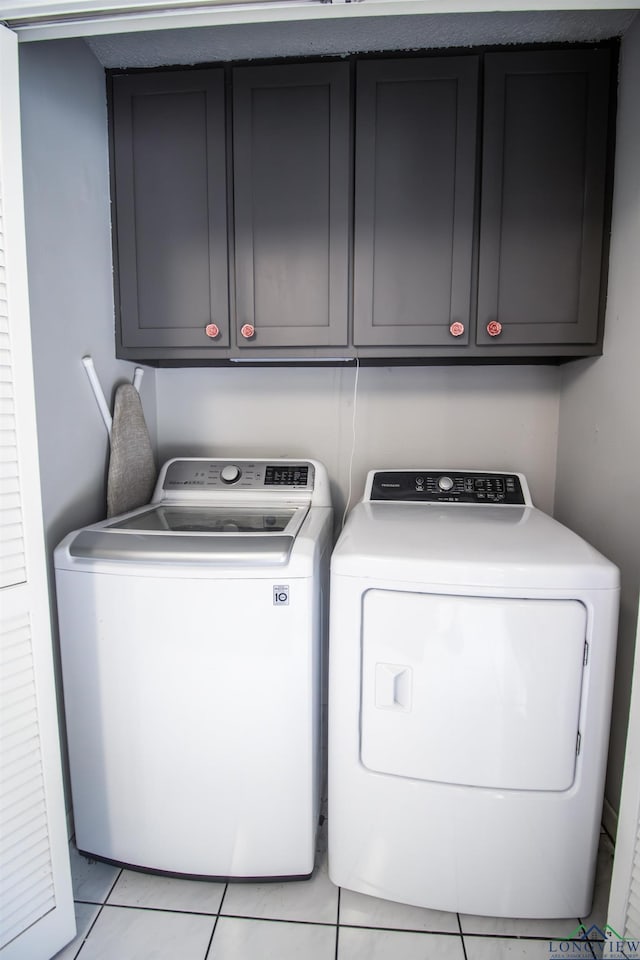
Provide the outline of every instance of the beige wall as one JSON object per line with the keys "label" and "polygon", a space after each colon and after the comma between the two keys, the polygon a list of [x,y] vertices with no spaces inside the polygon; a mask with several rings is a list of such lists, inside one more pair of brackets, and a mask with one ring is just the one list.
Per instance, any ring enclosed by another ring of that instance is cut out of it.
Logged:
{"label": "beige wall", "polygon": [[640,576],[640,114],[640,18],[636,19],[622,44],[618,114],[614,202],[604,356],[597,360],[569,364],[562,368],[556,497],[556,517],[582,534],[622,569],[622,600],[607,795],[608,803],[617,811],[624,753]]}
{"label": "beige wall", "polygon": [[[131,378],[132,365],[115,360],[105,71],[81,39],[20,45],[20,77],[25,209],[33,351],[45,533],[49,550],[71,529],[104,516],[108,441],[80,358],[90,353],[110,403],[114,384]],[[143,402],[153,425],[155,410],[153,370],[143,380]]]}
{"label": "beige wall", "polygon": [[[535,501],[543,510],[552,510],[555,480],[560,369],[546,366],[416,367],[361,367],[358,380],[355,441],[353,461],[353,500],[361,498],[366,473],[370,468],[390,466],[464,467],[522,471],[528,476]],[[175,455],[313,456],[324,462],[331,476],[335,506],[341,513],[347,496],[352,443],[355,368],[296,368],[158,370],[157,378],[159,459]]]}

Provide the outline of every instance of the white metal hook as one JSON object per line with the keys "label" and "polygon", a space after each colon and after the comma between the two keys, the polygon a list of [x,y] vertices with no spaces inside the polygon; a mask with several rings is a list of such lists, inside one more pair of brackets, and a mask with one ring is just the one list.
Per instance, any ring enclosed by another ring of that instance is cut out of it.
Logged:
{"label": "white metal hook", "polygon": [[106,428],[109,435],[111,434],[112,418],[108,407],[99,381],[95,369],[92,356],[86,356],[81,359],[84,366],[92,388],[99,410]]}
{"label": "white metal hook", "polygon": [[[82,358],[82,362],[84,366],[94,394],[102,418],[109,435],[111,435],[112,423],[112,417],[105,399],[104,393],[99,382],[92,357],[88,355]],[[141,367],[136,367],[134,371],[133,385],[138,392],[144,371]]]}

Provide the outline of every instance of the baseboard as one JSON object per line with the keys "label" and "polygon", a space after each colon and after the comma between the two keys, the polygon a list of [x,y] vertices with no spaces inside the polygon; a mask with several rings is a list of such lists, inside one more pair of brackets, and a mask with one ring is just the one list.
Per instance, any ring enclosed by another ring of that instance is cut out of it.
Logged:
{"label": "baseboard", "polygon": [[603,827],[615,844],[616,834],[617,836],[618,814],[605,797],[603,805],[602,820]]}

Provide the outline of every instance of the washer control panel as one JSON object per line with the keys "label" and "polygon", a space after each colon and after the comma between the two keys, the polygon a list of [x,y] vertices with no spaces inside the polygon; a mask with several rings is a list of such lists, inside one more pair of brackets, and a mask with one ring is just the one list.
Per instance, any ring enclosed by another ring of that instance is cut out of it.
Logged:
{"label": "washer control panel", "polygon": [[228,490],[246,490],[264,493],[269,491],[282,493],[286,489],[296,491],[314,491],[314,464],[307,462],[252,461],[239,459],[233,461],[184,459],[169,462],[162,483],[162,490],[182,493],[190,491],[204,493]]}
{"label": "washer control panel", "polygon": [[528,501],[518,474],[485,472],[414,470],[392,470],[388,471],[375,471],[370,477],[370,487],[369,500],[376,501],[446,503],[525,505]]}

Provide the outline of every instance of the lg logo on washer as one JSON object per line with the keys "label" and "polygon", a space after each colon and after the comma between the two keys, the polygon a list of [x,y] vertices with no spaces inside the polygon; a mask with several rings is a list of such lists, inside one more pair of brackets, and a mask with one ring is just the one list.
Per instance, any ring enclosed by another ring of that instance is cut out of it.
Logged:
{"label": "lg logo on washer", "polygon": [[273,585],[273,605],[289,605],[289,585]]}

